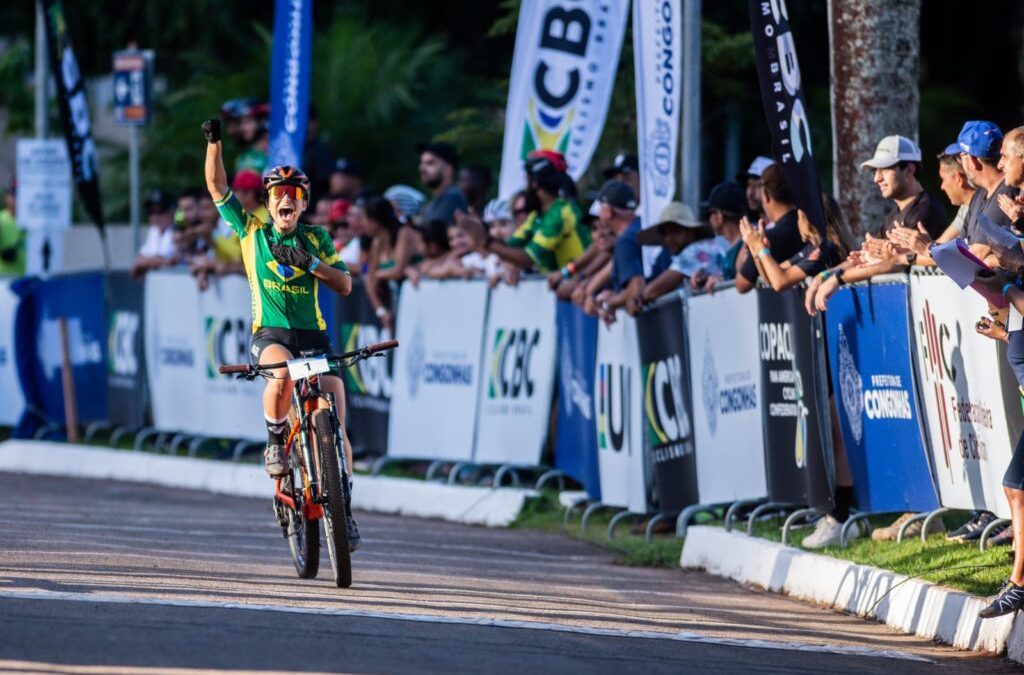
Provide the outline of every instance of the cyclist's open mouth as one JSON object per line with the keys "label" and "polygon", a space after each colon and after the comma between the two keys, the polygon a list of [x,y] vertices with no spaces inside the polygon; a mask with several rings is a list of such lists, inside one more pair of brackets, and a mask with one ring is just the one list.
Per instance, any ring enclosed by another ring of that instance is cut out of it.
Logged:
{"label": "cyclist's open mouth", "polygon": [[280,218],[286,220],[290,220],[294,213],[294,209],[290,206],[283,206],[278,209],[278,214]]}

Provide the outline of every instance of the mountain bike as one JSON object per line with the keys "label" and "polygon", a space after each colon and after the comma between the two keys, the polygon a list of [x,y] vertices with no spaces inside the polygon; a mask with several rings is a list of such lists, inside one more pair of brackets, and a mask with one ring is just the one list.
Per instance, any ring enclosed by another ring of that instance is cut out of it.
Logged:
{"label": "mountain bike", "polygon": [[385,356],[385,352],[398,346],[398,340],[391,340],[341,354],[319,354],[315,352],[302,352],[299,357],[279,363],[226,365],[219,367],[219,372],[250,381],[257,377],[272,378],[274,370],[287,367],[289,376],[295,383],[289,415],[289,432],[285,448],[287,473],[275,481],[274,512],[288,542],[298,577],[315,578],[319,570],[320,554],[320,531],[318,521],[322,520],[336,586],[347,588],[352,584],[351,559],[346,521],[351,512],[350,475],[343,444],[343,430],[338,423],[335,396],[320,389],[320,376],[329,373],[333,362],[347,369],[368,358]]}

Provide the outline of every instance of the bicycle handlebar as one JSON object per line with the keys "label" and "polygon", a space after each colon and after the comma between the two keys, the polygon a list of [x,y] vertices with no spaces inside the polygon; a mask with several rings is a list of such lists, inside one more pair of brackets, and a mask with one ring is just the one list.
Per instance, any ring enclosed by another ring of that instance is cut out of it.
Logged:
{"label": "bicycle handlebar", "polygon": [[[392,339],[383,342],[372,344],[360,349],[340,354],[332,354],[324,355],[328,361],[342,361],[352,358],[367,358],[377,353],[393,349],[399,346],[398,340]],[[217,368],[220,374],[246,374],[266,370],[271,370],[286,367],[287,361],[277,363],[263,364],[243,364],[223,365]]]}

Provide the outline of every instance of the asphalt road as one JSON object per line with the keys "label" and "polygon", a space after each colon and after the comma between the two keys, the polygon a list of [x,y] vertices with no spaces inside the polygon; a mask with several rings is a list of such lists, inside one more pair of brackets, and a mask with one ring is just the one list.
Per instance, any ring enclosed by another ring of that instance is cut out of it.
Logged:
{"label": "asphalt road", "polygon": [[298,580],[267,500],[249,500],[126,484],[0,474],[0,672],[160,673],[202,670],[343,672],[721,672],[852,673],[1017,672],[1007,660],[956,651],[892,632],[887,627],[753,590],[699,573],[621,567],[604,550],[557,535],[511,530],[494,530],[412,519],[358,514],[365,547],[355,555],[354,586],[344,591],[333,586],[325,550],[320,580]]}

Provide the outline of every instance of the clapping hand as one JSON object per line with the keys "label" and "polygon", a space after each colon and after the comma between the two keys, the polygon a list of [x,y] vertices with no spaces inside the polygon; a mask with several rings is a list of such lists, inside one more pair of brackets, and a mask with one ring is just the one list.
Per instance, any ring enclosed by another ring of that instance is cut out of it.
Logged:
{"label": "clapping hand", "polygon": [[1024,216],[1024,196],[1019,195],[1013,198],[1005,194],[999,194],[997,197],[999,207],[1011,222],[1016,222]]}

